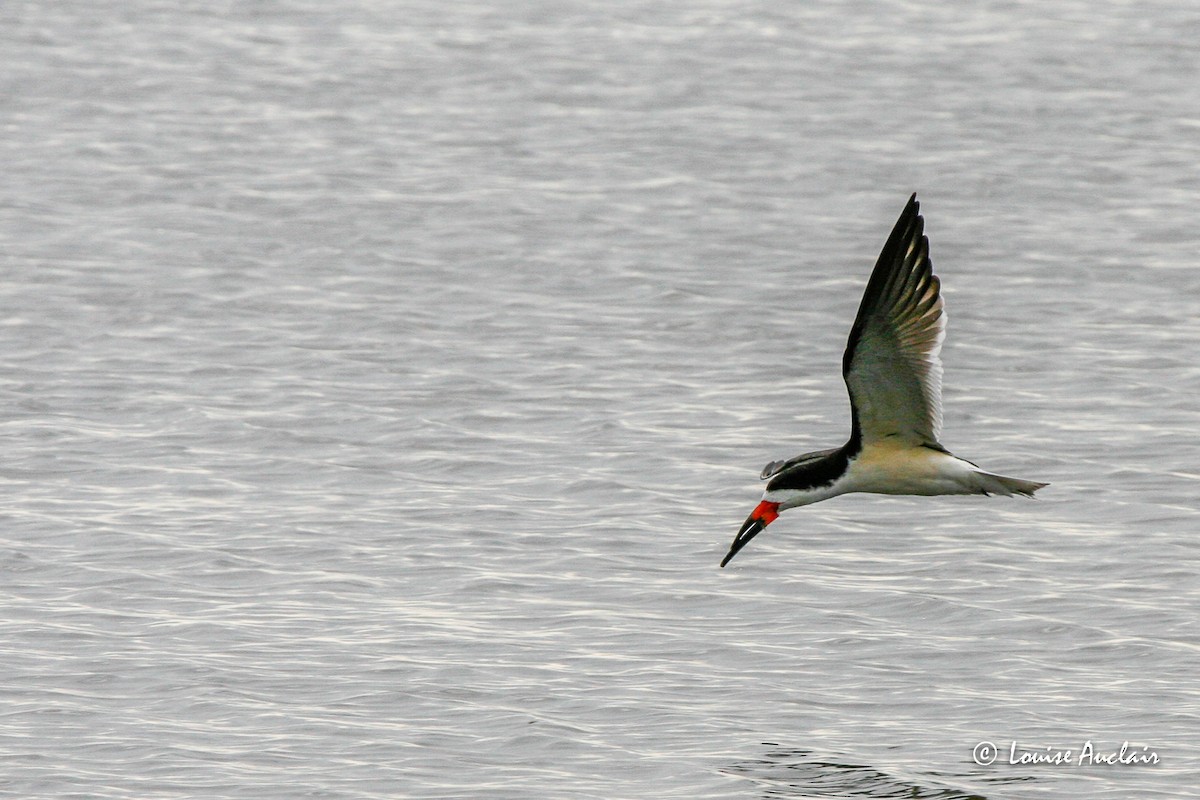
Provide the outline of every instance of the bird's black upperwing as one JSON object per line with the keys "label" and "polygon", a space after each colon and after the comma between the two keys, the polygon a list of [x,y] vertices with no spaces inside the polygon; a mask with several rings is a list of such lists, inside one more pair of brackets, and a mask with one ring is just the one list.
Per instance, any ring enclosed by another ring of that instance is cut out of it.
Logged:
{"label": "bird's black upperwing", "polygon": [[853,406],[852,450],[896,436],[904,443],[937,445],[941,422],[941,366],[940,351],[945,334],[946,320],[938,276],[933,274],[927,238],[923,234],[923,219],[914,193],[898,219],[880,255],[865,290],[843,359],[843,374]]}

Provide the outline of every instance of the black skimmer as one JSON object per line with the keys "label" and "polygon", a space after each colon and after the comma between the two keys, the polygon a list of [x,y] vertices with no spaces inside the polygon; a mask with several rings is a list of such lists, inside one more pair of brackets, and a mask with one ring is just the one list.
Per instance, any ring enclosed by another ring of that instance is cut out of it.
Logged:
{"label": "black skimmer", "polygon": [[940,443],[942,366],[939,355],[945,334],[946,320],[938,276],[934,275],[915,193],[901,214],[885,244],[866,287],[843,357],[843,375],[852,403],[852,425],[849,441],[841,447],[809,453],[767,464],[760,477],[769,481],[760,503],[747,518],[721,563],[721,568],[784,511],[852,492],[912,495],[982,494],[1031,496],[1047,484],[991,474],[952,454]]}

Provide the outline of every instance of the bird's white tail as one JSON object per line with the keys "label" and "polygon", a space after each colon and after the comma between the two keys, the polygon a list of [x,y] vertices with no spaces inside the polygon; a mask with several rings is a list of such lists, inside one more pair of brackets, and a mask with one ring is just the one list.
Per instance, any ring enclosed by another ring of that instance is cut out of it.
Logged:
{"label": "bird's white tail", "polygon": [[989,495],[1011,496],[1017,494],[1028,497],[1033,497],[1035,492],[1049,484],[1002,476],[979,471],[972,474],[973,481],[978,492]]}

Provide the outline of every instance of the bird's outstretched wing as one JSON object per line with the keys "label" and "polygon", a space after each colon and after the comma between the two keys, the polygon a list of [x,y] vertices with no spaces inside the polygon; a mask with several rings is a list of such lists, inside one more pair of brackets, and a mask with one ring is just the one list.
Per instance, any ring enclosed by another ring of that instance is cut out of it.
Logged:
{"label": "bird's outstretched wing", "polygon": [[843,373],[853,408],[852,444],[860,447],[894,437],[907,444],[940,446],[942,365],[939,356],[945,333],[946,321],[938,277],[933,274],[927,238],[923,234],[923,220],[914,194],[901,214],[880,255],[867,286],[843,358]]}

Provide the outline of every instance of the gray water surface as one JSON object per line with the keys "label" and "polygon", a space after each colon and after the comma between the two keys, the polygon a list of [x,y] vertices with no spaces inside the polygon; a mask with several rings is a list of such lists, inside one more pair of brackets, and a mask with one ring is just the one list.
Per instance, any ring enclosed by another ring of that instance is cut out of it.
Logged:
{"label": "gray water surface", "polygon": [[[1200,465],[1200,280],[1196,228],[1200,194],[1200,12],[1191,3],[617,3],[96,3],[7,3],[0,12],[0,210],[3,505],[0,509],[0,794],[23,798],[1121,798],[1192,797],[1200,780]],[[716,566],[760,490],[764,462],[842,443],[850,425],[839,359],[864,283],[890,227],[911,191],[918,191],[948,309],[944,445],[990,470],[1051,483],[1038,500],[848,496],[786,514],[723,571]],[[1149,748],[1157,766],[1007,765],[1008,747],[1077,751],[1089,740],[1098,752]],[[998,764],[976,765],[971,750],[985,740],[1003,750]]]}

